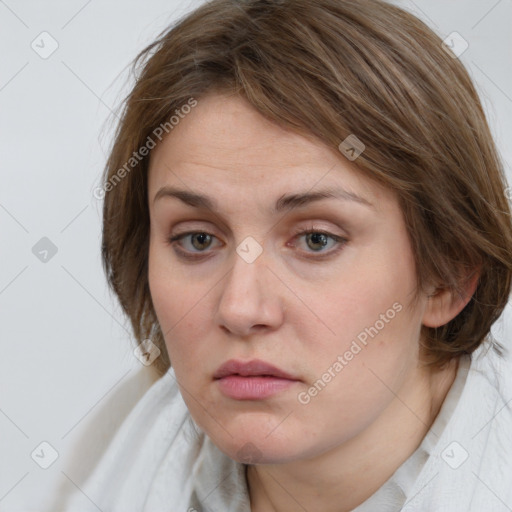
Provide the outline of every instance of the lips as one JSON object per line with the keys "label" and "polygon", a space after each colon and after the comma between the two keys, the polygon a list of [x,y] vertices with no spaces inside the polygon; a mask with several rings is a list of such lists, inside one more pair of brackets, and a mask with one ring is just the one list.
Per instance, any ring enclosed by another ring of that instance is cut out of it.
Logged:
{"label": "lips", "polygon": [[286,372],[270,364],[260,360],[255,359],[248,362],[244,362],[237,360],[229,360],[221,365],[214,374],[214,379],[221,379],[228,376],[235,375],[246,377],[266,377],[264,376],[292,380],[299,380]]}
{"label": "lips", "polygon": [[261,401],[273,398],[277,399],[288,390],[297,385],[300,381],[286,372],[268,363],[257,359],[246,362],[235,360],[230,360],[221,365],[214,374],[214,382],[222,394],[229,399],[240,401]]}

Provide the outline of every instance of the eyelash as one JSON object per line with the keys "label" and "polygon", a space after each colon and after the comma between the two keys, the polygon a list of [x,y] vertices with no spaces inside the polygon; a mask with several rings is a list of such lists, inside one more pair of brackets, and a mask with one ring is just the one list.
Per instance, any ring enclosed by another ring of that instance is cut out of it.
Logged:
{"label": "eyelash", "polygon": [[[294,239],[304,235],[313,234],[320,234],[332,239],[336,242],[336,247],[327,252],[313,252],[309,254],[317,254],[314,256],[304,256],[307,258],[317,260],[324,259],[333,256],[341,251],[348,241],[345,237],[336,235],[323,230],[318,230],[313,227],[306,229],[298,228],[294,233]],[[216,238],[214,235],[206,231],[190,231],[168,237],[168,243],[171,245],[175,245],[184,238],[191,235],[202,234]],[[193,253],[188,252],[181,249],[175,248],[176,253],[183,259],[196,261],[200,259],[204,259],[206,251]]]}

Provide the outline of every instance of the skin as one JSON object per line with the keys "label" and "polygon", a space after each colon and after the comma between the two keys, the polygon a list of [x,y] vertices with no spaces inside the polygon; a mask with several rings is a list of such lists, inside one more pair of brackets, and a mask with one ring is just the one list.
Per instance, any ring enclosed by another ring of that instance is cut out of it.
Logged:
{"label": "skin", "polygon": [[[265,119],[239,96],[211,94],[204,97],[151,154],[148,189],[150,217],[149,280],[152,299],[182,394],[194,420],[223,452],[239,462],[258,462],[248,466],[247,475],[252,511],[322,510],[326,512],[351,510],[374,493],[418,446],[438,413],[456,373],[457,361],[434,373],[420,365],[420,325],[444,325],[462,309],[472,294],[471,288],[464,300],[434,286],[414,302],[416,279],[415,262],[396,195],[362,175],[353,162],[315,139],[287,131]],[[291,387],[265,400],[235,400],[222,394],[212,375],[227,359],[249,360],[255,358],[270,362],[299,379]],[[306,405],[298,400],[350,347],[353,340],[397,303],[403,307]],[[315,191],[332,186],[342,188],[370,203],[330,197],[278,215],[270,210],[283,194]],[[174,197],[153,198],[166,185],[209,196],[219,204],[217,209],[197,209]],[[250,235],[264,250],[254,262],[248,264],[235,250]],[[315,228],[346,239],[342,245],[327,237],[326,246],[296,231]],[[169,244],[169,236],[191,231],[212,234],[212,239],[189,236]],[[179,244],[184,251],[202,258],[192,262],[178,255]]]}

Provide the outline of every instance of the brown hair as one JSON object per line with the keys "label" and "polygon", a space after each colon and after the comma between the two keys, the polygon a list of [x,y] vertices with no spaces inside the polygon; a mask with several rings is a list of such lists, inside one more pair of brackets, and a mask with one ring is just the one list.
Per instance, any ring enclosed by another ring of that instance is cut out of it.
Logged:
{"label": "brown hair", "polygon": [[138,342],[149,337],[163,352],[154,365],[163,373],[171,364],[152,304],[148,282],[149,217],[147,191],[149,155],[130,160],[152,138],[156,127],[168,122],[175,110],[210,91],[242,94],[258,112],[282,126],[316,138],[335,149],[348,135],[353,134],[367,146],[354,163],[367,175],[397,192],[416,259],[419,290],[428,282],[440,283],[460,294],[462,277],[480,266],[481,273],[475,293],[463,311],[446,325],[436,329],[423,327],[422,341],[428,352],[430,365],[439,366],[456,356],[474,351],[489,335],[490,328],[504,308],[510,294],[512,265],[512,231],[503,170],[479,98],[464,66],[442,46],[441,39],[413,15],[379,0],[213,0],[202,6],[159,35],[157,40],[140,52],[132,64],[138,80],[123,104],[123,111],[103,177],[104,187],[102,258],[107,278],[130,320]]}

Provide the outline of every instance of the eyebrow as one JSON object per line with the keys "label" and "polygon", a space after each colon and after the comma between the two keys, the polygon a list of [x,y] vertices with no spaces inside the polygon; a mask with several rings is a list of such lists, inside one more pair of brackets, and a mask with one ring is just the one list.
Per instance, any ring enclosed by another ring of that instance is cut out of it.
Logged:
{"label": "eyebrow", "polygon": [[[287,195],[283,195],[277,199],[273,209],[273,213],[277,213],[303,207],[315,202],[326,199],[337,199],[347,201],[352,201],[374,209],[374,205],[364,198],[352,192],[339,188],[328,188],[313,192],[301,192]],[[158,190],[153,200],[153,203],[162,198],[167,197],[176,198],[189,206],[201,209],[218,210],[217,202],[214,199],[204,195],[169,186],[164,186]]]}

